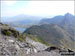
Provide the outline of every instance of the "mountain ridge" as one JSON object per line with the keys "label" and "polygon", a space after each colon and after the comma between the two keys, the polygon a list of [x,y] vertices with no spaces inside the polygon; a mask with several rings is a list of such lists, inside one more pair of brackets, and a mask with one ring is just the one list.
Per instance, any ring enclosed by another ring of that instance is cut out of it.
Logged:
{"label": "mountain ridge", "polygon": [[[25,31],[23,32],[29,34],[37,35],[38,36],[38,38],[43,39],[45,41],[51,44],[57,45],[56,46],[63,46],[67,48],[75,49],[74,47],[72,47],[74,44],[75,43],[75,40],[74,40],[74,16],[68,13],[63,16],[60,16],[60,17],[59,16],[58,17],[57,16],[52,19],[48,19],[48,20],[46,19],[45,20],[47,20],[46,22],[48,23],[42,23],[42,24],[40,24],[39,26],[37,25],[37,26],[36,25],[35,26],[32,26]],[[55,19],[60,19],[60,20],[55,20]],[[73,20],[71,20],[72,18]],[[49,20],[51,20],[50,22]],[[45,22],[45,21],[44,22]],[[52,21],[52,22],[51,22]],[[65,22],[65,23],[64,23]]]}

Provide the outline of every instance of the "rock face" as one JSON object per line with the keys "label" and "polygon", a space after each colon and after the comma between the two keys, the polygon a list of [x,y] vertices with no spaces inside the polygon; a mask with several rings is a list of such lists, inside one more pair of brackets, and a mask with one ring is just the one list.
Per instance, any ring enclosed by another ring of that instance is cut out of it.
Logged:
{"label": "rock face", "polygon": [[[0,55],[7,56],[7,55],[10,56],[20,56],[32,53],[36,52],[34,48],[29,44],[25,42],[21,42],[14,39],[14,37],[2,36],[0,34]],[[6,39],[5,40],[5,38],[6,38]]]}
{"label": "rock face", "polygon": [[[13,34],[16,32],[17,34],[20,33],[15,31],[15,30],[8,27],[8,26],[1,24],[0,25],[0,56],[27,56],[29,54],[37,52],[37,50],[33,47],[31,47],[33,46],[25,41],[23,41],[23,42],[18,40],[17,36],[13,36]],[[9,30],[8,29],[12,30],[11,33],[8,33]],[[3,30],[4,32],[6,34],[3,34]],[[6,31],[5,32],[5,30],[6,30]],[[9,36],[9,34],[10,34],[10,35]],[[12,34],[12,35],[11,36],[11,34]]]}
{"label": "rock face", "polygon": [[[18,38],[15,38],[15,36],[13,36],[13,34],[12,35],[4,35],[1,31],[1,30],[5,29],[5,30],[9,28],[8,26],[2,24],[0,24],[0,56],[60,56],[60,54],[58,52],[55,52],[55,51],[50,51],[50,52],[44,51],[44,49],[46,49],[48,47],[40,43],[34,41],[30,39],[26,39],[26,41],[19,41]],[[14,33],[14,32],[11,32],[11,33]],[[30,42],[32,42],[30,43]],[[33,43],[31,44],[31,43]],[[38,44],[37,43],[38,43]],[[38,52],[39,51],[39,52]]]}
{"label": "rock face", "polygon": [[44,50],[49,47],[41,43],[37,42],[36,42],[28,37],[26,37],[26,42],[27,42],[33,45],[37,50],[38,51]]}
{"label": "rock face", "polygon": [[48,47],[48,48],[44,50],[49,52],[53,50],[57,50],[60,51],[60,48],[52,46],[53,47]]}
{"label": "rock face", "polygon": [[[59,51],[57,47],[50,47],[44,50],[41,49],[39,53],[36,48],[32,47],[29,43],[25,42],[21,42],[16,40],[17,39],[13,39],[15,38],[13,37],[4,36],[0,34],[0,56],[61,56],[59,53]],[[39,48],[41,47],[39,46],[38,46]],[[6,38],[6,39],[5,40],[5,38]],[[56,49],[57,49],[57,50],[56,51]]]}
{"label": "rock face", "polygon": [[31,56],[62,56],[60,54],[54,51],[49,52],[43,51],[44,52],[40,52],[35,54],[31,54]]}

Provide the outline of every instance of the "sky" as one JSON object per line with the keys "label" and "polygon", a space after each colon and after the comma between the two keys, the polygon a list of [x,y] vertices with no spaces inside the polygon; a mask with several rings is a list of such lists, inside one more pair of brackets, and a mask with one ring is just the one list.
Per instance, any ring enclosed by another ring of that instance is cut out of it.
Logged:
{"label": "sky", "polygon": [[18,15],[22,14],[36,16],[49,17],[51,17],[57,15],[63,15],[67,13],[70,13],[74,15],[74,1],[18,1],[14,0],[16,1],[1,1],[1,17],[9,17]]}

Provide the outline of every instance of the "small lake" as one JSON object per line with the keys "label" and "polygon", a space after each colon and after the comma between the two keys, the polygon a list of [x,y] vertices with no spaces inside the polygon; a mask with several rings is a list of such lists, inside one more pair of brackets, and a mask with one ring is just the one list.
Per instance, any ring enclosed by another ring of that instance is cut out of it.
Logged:
{"label": "small lake", "polygon": [[14,28],[18,31],[20,32],[24,32],[26,29],[27,28],[16,27],[12,27]]}

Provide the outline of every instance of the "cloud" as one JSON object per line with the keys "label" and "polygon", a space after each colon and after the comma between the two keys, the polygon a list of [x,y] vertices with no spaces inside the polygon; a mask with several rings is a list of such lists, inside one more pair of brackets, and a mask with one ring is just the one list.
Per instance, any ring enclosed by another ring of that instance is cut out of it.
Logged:
{"label": "cloud", "polygon": [[16,0],[12,1],[3,1],[6,5],[11,6],[15,4],[16,2]]}
{"label": "cloud", "polygon": [[39,15],[46,16],[52,15],[56,14],[54,15],[60,14],[64,14],[68,12],[72,14],[74,14],[74,2],[72,1],[31,1],[29,4],[30,7],[26,9],[25,7],[26,11],[25,9],[24,12],[27,13],[35,15]]}

